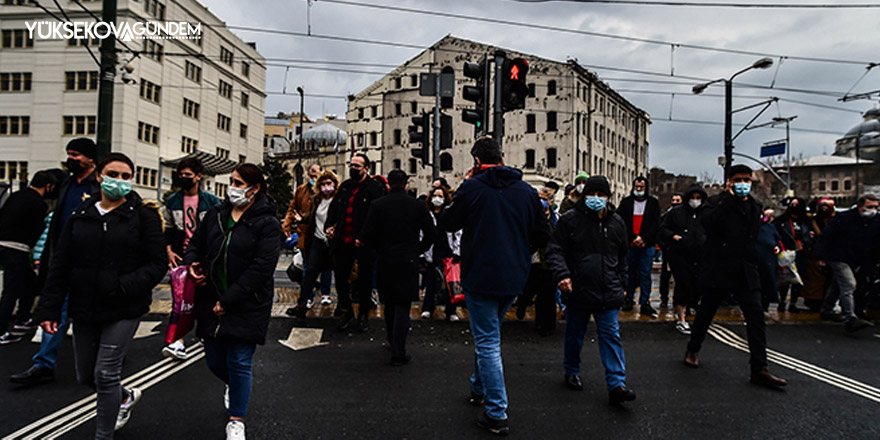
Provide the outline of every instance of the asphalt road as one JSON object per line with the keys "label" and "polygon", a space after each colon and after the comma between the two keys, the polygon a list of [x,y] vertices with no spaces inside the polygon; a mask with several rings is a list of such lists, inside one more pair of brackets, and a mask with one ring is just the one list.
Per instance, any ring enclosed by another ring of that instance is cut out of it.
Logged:
{"label": "asphalt road", "polygon": [[[791,381],[786,391],[772,391],[747,384],[747,354],[710,336],[700,356],[704,367],[694,371],[681,364],[686,340],[667,323],[623,322],[622,329],[628,364],[628,384],[639,396],[624,408],[609,407],[596,342],[584,346],[584,392],[568,391],[562,384],[562,328],[548,338],[536,336],[529,321],[503,324],[503,356],[510,402],[511,436],[519,438],[702,438],[725,439],[762,438],[880,438],[880,390],[873,394],[880,383],[880,341],[871,330],[851,337],[836,326],[822,324],[768,325],[770,348],[808,366],[797,363],[800,372],[775,364],[770,369]],[[273,319],[268,344],[256,350],[254,389],[247,421],[249,439],[301,438],[306,439],[442,439],[491,437],[474,426],[478,410],[466,404],[473,359],[472,342],[466,322],[414,321],[409,346],[414,362],[402,368],[389,367],[381,320],[374,319],[368,334],[336,333],[329,319],[310,319],[306,326],[326,329],[321,340],[328,345],[295,351],[277,342],[288,337],[294,320]],[[187,366],[160,360],[161,336],[157,335],[134,340],[123,373],[148,387],[128,426],[116,434],[118,439],[179,438],[224,438],[225,414],[222,403],[223,384],[209,373],[202,359],[194,358]],[[92,394],[86,387],[75,384],[69,338],[62,349],[55,382],[33,388],[18,388],[7,382],[0,387],[3,415],[0,419],[0,435],[5,436],[31,424],[20,436],[45,429],[40,438],[70,429],[62,438],[90,438],[95,430],[88,403],[68,407]],[[27,342],[1,348],[0,377],[28,368],[36,346]],[[717,334],[726,335],[725,328],[744,339],[743,324],[724,324]],[[33,422],[66,408],[40,423]],[[722,337],[735,346],[734,336]]]}

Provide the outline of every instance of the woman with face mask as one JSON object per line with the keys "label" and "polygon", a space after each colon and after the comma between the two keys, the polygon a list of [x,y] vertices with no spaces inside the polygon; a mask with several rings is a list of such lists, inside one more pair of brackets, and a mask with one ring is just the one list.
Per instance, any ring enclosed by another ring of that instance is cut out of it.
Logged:
{"label": "woman with face mask", "polygon": [[249,402],[252,380],[252,361],[257,344],[265,344],[274,293],[274,272],[281,250],[282,232],[275,202],[267,194],[267,184],[260,168],[252,164],[239,164],[231,175],[227,200],[209,210],[187,246],[183,264],[190,264],[190,276],[198,285],[194,309],[197,325],[196,334],[204,342],[206,362],[211,372],[226,384],[224,399],[229,418],[226,428],[227,439],[245,439],[244,419]]}
{"label": "woman with face mask", "polygon": [[757,265],[760,279],[762,303],[765,312],[767,311],[771,302],[775,302],[779,300],[776,281],[777,263],[777,255],[781,252],[783,239],[774,223],[775,217],[773,209],[766,209],[763,214],[762,219],[762,224],[758,232],[757,241],[758,261]]}
{"label": "woman with face mask", "polygon": [[[425,263],[427,281],[421,316],[422,319],[430,319],[433,315],[436,305],[436,297],[442,281],[441,273],[444,269],[443,259],[447,258],[460,259],[460,243],[462,231],[453,232],[438,233],[432,247],[421,256]],[[433,189],[426,201],[426,205],[433,218],[435,227],[446,206],[451,202],[453,196],[442,186]],[[452,321],[457,321],[461,318],[456,314],[456,305],[447,301],[444,307],[446,319]]]}
{"label": "woman with face mask", "polygon": [[69,295],[68,313],[75,325],[74,348],[78,381],[95,389],[97,394],[96,439],[109,439],[128,422],[133,407],[142,395],[137,388],[125,389],[121,386],[122,364],[129,344],[143,315],[149,312],[152,290],[161,280],[168,267],[158,202],[144,202],[136,192],[131,192],[135,166],[128,157],[120,153],[109,153],[96,165],[97,179],[100,184],[100,196],[87,199],[75,210],[66,223],[53,255],[45,286],[42,292],[37,317],[45,333],[57,334],[65,296]]}
{"label": "woman with face mask", "polygon": [[[316,280],[320,274],[333,268],[333,262],[330,252],[329,241],[325,232],[325,225],[330,206],[337,192],[338,186],[338,177],[331,171],[324,171],[316,180],[317,191],[311,203],[315,213],[309,216],[309,223],[303,236],[304,244],[303,250],[305,258],[305,269],[300,291],[301,293],[296,306],[285,311],[290,316],[304,318],[308,310],[307,301],[316,284]],[[326,304],[325,300],[329,301],[329,297],[324,297],[321,304]]]}
{"label": "woman with face mask", "polygon": [[[811,238],[807,243],[805,251],[807,255],[806,264],[803,269],[804,285],[801,292],[805,304],[811,312],[819,312],[825,295],[832,283],[832,277],[828,268],[819,267],[817,260],[817,244],[824,229],[834,217],[835,211],[835,201],[827,196],[817,200],[813,215],[807,220],[807,235]],[[834,320],[839,320],[839,315],[830,314],[823,317]]]}

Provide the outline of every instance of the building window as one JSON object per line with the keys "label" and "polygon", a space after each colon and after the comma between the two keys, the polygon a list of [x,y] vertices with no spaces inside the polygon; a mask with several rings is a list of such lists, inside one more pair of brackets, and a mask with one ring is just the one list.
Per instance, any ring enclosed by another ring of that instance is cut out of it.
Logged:
{"label": "building window", "polygon": [[30,37],[29,32],[25,29],[8,29],[2,31],[2,48],[6,49],[9,48],[29,48],[33,47],[34,40]]}
{"label": "building window", "polygon": [[143,53],[146,57],[150,58],[160,63],[162,62],[163,55],[164,51],[163,45],[157,43],[153,40],[144,40],[144,44]]}
{"label": "building window", "polygon": [[401,103],[396,103],[395,106],[395,114],[397,115],[401,115],[402,113],[402,108]]}
{"label": "building window", "polygon": [[377,144],[377,140],[378,136],[377,132],[371,132],[370,135],[370,146],[376,146]]}
{"label": "building window", "polygon": [[535,133],[536,131],[536,118],[534,114],[527,114],[526,117],[526,133]]}
{"label": "building window", "polygon": [[401,160],[399,159],[394,159],[393,162],[393,169],[400,169],[401,167]]}
{"label": "building window", "polygon": [[844,190],[847,191],[851,191],[852,189],[852,181],[848,180],[845,180],[844,183]]}
{"label": "building window", "polygon": [[[75,72],[65,72],[65,91],[89,91],[98,89],[99,73],[98,71],[79,71]],[[143,79],[141,85],[143,91]]]}
{"label": "building window", "polygon": [[364,117],[364,109],[362,108],[358,108],[357,111],[357,119],[363,119]]}
{"label": "building window", "polygon": [[402,81],[400,77],[396,77],[398,78],[395,78],[395,89],[401,89],[402,87]]}
{"label": "building window", "polygon": [[163,21],[165,17],[165,6],[161,3],[155,0],[144,0],[145,11],[151,15]]}
{"label": "building window", "polygon": [[371,106],[371,116],[373,117],[377,117],[378,115],[378,106],[374,106]]}
{"label": "building window", "polygon": [[419,79],[418,75],[412,74],[410,77],[411,86],[414,87],[418,87],[419,83]]}
{"label": "building window", "polygon": [[214,194],[218,197],[222,199],[226,197],[228,192],[228,185],[226,184],[219,183],[215,182],[215,187]]}
{"label": "building window", "polygon": [[246,155],[239,155],[239,160],[237,161],[241,164],[242,164],[247,162],[247,158]]}
{"label": "building window", "polygon": [[102,40],[98,38],[93,38],[89,39],[83,38],[79,39],[75,38],[70,38],[67,42],[67,46],[74,47],[99,46]]}
{"label": "building window", "polygon": [[92,135],[96,134],[96,116],[77,115],[79,116],[63,116],[64,129],[63,131],[64,135]]}
{"label": "building window", "polygon": [[525,163],[524,168],[529,169],[534,169],[535,167],[535,150],[533,149],[528,149],[526,150],[525,151]]}
{"label": "building window", "polygon": [[0,73],[0,92],[26,92],[31,91],[32,81],[32,73],[28,72],[13,72],[9,73]]}
{"label": "building window", "polygon": [[241,70],[241,74],[245,77],[249,77],[249,63],[243,61],[242,64]]}
{"label": "building window", "polygon": [[819,191],[826,191],[827,186],[826,185],[826,181],[820,181],[818,185]]}
{"label": "building window", "polygon": [[528,97],[535,97],[535,92],[536,88],[534,83],[529,83],[528,86]]}
{"label": "building window", "polygon": [[550,96],[552,95],[556,95],[556,81],[554,80],[549,80],[547,84],[547,95]]}
{"label": "building window", "polygon": [[222,46],[221,45],[220,52],[220,58],[221,62],[225,63],[230,66],[234,65],[233,64],[233,52],[226,48]]}
{"label": "building window", "polygon": [[839,181],[837,180],[832,180],[831,183],[831,190],[832,192],[836,192],[839,191]]}
{"label": "building window", "polygon": [[417,172],[417,168],[418,164],[416,158],[410,158],[409,161],[409,174],[414,176]]}
{"label": "building window", "polygon": [[142,142],[151,144],[158,145],[159,141],[159,127],[140,121],[139,120],[138,127],[138,140]]}
{"label": "building window", "polygon": [[198,148],[198,140],[192,139],[182,135],[181,140],[181,152],[187,153],[191,153],[195,152]]}
{"label": "building window", "polygon": [[401,140],[401,130],[396,128],[393,132],[393,144],[395,145],[399,145],[402,143]]}
{"label": "building window", "polygon": [[141,79],[140,84],[140,97],[146,100],[157,104],[161,104],[161,86],[158,85],[144,79]]}
{"label": "building window", "polygon": [[453,171],[453,158],[451,154],[447,153],[440,154],[440,171]]}
{"label": "building window", "polygon": [[357,146],[360,147],[364,146],[364,137],[365,139],[364,133],[359,133],[357,137]]}
{"label": "building window", "polygon": [[185,77],[197,83],[201,83],[201,75],[202,71],[201,67],[197,66],[189,61],[185,61]]}
{"label": "building window", "polygon": [[223,131],[230,132],[231,118],[220,113],[218,113],[217,118],[217,128]]}
{"label": "building window", "polygon": [[556,168],[557,164],[557,149],[555,148],[548,148],[546,153],[547,155],[547,167],[550,168]]}
{"label": "building window", "polygon": [[232,98],[232,93],[233,89],[232,84],[226,82],[220,79],[218,83],[219,84],[218,89],[220,95],[225,98],[230,99]]}
{"label": "building window", "polygon": [[200,104],[197,103],[186,98],[183,98],[183,114],[190,117],[195,119],[199,119]]}
{"label": "building window", "polygon": [[248,93],[244,92],[241,92],[241,105],[242,107],[247,108],[249,104],[249,97]]}
{"label": "building window", "polygon": [[0,136],[22,136],[29,135],[29,130],[30,120],[29,116],[0,116]]}
{"label": "building window", "polygon": [[555,131],[557,131],[557,113],[555,112],[548,112],[547,115],[547,127],[546,131],[550,132]]}
{"label": "building window", "polygon": [[222,159],[229,159],[230,151],[226,149],[218,147],[216,149],[216,156],[217,156]]}
{"label": "building window", "polygon": [[240,124],[240,137],[242,138],[246,138],[247,136],[247,132],[248,126],[245,124]]}
{"label": "building window", "polygon": [[412,101],[414,102],[411,102],[411,113],[418,113],[418,104],[416,101]]}

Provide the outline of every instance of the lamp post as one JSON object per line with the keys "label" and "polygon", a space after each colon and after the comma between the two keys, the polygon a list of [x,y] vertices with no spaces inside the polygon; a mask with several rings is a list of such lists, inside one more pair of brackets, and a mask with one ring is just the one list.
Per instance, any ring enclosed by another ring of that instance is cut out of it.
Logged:
{"label": "lamp post", "polygon": [[304,114],[304,90],[302,86],[298,86],[296,89],[300,96],[299,132],[299,137],[298,158],[296,176],[296,184],[298,188],[302,183],[303,173],[302,162],[303,150],[304,134],[303,130]]}
{"label": "lamp post", "polygon": [[722,78],[696,85],[692,89],[693,94],[700,94],[709,86],[716,83],[724,82],[725,90],[725,110],[724,133],[724,155],[725,159],[724,168],[724,173],[725,181],[728,177],[733,157],[732,122],[733,109],[732,108],[732,87],[734,78],[741,74],[753,69],[767,69],[773,65],[773,59],[766,57],[756,61],[751,65],[735,73],[728,78]]}

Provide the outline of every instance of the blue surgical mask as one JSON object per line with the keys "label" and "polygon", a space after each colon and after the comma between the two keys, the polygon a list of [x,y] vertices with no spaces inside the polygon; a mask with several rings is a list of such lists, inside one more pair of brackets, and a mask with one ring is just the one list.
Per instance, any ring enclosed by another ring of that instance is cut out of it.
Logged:
{"label": "blue surgical mask", "polygon": [[308,181],[309,186],[314,186],[316,182],[315,181],[314,179],[309,178]]}
{"label": "blue surgical mask", "polygon": [[118,200],[124,197],[130,193],[132,188],[131,180],[124,180],[103,176],[101,187],[103,194],[112,200]]}
{"label": "blue surgical mask", "polygon": [[585,199],[585,203],[588,209],[593,210],[591,211],[597,212],[602,211],[606,206],[606,199],[602,197],[596,196],[587,196]]}
{"label": "blue surgical mask", "polygon": [[746,197],[749,195],[751,187],[751,183],[747,182],[738,182],[733,185],[734,194],[738,197]]}
{"label": "blue surgical mask", "polygon": [[633,194],[636,197],[643,197],[645,196],[645,192],[644,190],[640,191],[635,191],[634,189]]}
{"label": "blue surgical mask", "polygon": [[549,202],[546,200],[542,199],[541,202],[544,210],[547,210],[550,206]]}

